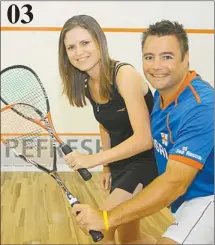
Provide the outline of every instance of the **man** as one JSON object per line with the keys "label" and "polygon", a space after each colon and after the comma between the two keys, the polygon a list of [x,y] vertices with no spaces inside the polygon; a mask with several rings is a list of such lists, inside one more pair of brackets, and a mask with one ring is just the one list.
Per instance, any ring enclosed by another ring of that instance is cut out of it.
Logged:
{"label": "man", "polygon": [[214,238],[214,157],[214,91],[212,87],[193,71],[189,71],[189,55],[188,38],[181,24],[164,20],[149,26],[148,30],[143,34],[142,45],[144,75],[156,90],[154,98],[154,107],[151,117],[151,125],[157,164],[159,171],[159,176],[135,197],[111,210],[107,213],[93,209],[87,205],[76,205],[73,209],[73,215],[80,211],[76,218],[81,228],[89,230],[102,230],[117,226],[152,214],[170,205],[176,220],[167,230],[157,242],[157,244],[214,244]]}

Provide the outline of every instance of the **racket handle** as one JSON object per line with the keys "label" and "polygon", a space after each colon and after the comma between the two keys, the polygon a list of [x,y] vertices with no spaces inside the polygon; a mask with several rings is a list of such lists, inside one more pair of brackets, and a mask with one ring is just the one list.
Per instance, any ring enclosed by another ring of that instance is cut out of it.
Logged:
{"label": "racket handle", "polygon": [[[97,242],[103,239],[104,237],[103,233],[99,231],[90,230],[89,233],[91,236],[94,242]],[[81,204],[79,203],[81,202],[77,201],[73,203],[72,206],[72,207],[76,204]],[[80,212],[77,212],[78,215]]]}
{"label": "racket handle", "polygon": [[[92,178],[92,174],[85,168],[82,168],[77,170],[83,179],[86,181]],[[61,148],[64,154],[66,155],[72,152],[73,151],[70,147],[69,145],[65,144],[61,144]]]}
{"label": "racket handle", "polygon": [[94,242],[97,242],[103,239],[104,237],[103,233],[102,233],[99,231],[90,230],[89,232]]}
{"label": "racket handle", "polygon": [[85,168],[82,168],[77,170],[83,179],[86,181],[92,178],[92,174]]}
{"label": "racket handle", "polygon": [[73,151],[69,145],[63,143],[60,145],[61,149],[65,155],[69,154],[69,153],[73,152]]}

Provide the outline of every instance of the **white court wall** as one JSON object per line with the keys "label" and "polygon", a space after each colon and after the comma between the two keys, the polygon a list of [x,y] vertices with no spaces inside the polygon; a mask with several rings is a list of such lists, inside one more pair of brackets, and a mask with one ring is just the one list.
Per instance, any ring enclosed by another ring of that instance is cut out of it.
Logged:
{"label": "white court wall", "polygon": [[[178,2],[157,1],[106,1],[102,2],[98,1],[43,1],[39,2],[33,1],[3,1],[1,4],[1,23],[2,27],[62,27],[65,21],[74,15],[81,14],[87,14],[93,16],[100,24],[102,28],[146,28],[151,24],[162,19],[168,19],[174,21],[178,21],[183,24],[186,29],[214,29],[214,3],[205,1],[176,1]],[[67,134],[69,138],[78,138],[82,134],[86,134],[93,140],[99,136],[93,136],[93,134],[98,134],[98,124],[95,120],[92,113],[92,109],[90,105],[82,109],[71,107],[62,92],[61,82],[58,72],[58,40],[60,31],[7,31],[1,30],[1,69],[14,64],[22,64],[32,67],[38,74],[47,89],[50,100],[54,124],[57,132]],[[195,69],[203,78],[213,84],[214,82],[214,34],[207,33],[203,34],[198,32],[189,34],[190,54],[190,65],[191,69]],[[105,32],[108,41],[109,51],[113,58],[119,60],[131,63],[142,73],[141,62],[141,33],[137,32]],[[25,8],[20,8],[25,4],[31,4],[34,18],[30,24],[23,25],[20,21],[13,25],[8,21],[7,14],[8,7],[12,4],[16,4],[21,10],[19,16],[24,18]],[[81,146],[81,140],[78,140],[77,146],[78,150],[85,152]],[[92,150],[95,152],[95,146],[93,142]],[[5,158],[3,153],[3,161],[10,161]],[[72,132],[77,134],[71,136]]]}

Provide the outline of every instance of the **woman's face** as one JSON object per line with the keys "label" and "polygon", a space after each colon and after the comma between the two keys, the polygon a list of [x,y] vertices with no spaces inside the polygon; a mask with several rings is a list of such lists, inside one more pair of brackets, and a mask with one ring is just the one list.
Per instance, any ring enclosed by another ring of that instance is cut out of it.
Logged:
{"label": "woman's face", "polygon": [[100,54],[98,46],[90,33],[86,29],[79,26],[72,29],[65,34],[65,36],[64,43],[68,58],[71,64],[78,69],[82,71],[89,72],[95,67],[99,64],[100,58]]}

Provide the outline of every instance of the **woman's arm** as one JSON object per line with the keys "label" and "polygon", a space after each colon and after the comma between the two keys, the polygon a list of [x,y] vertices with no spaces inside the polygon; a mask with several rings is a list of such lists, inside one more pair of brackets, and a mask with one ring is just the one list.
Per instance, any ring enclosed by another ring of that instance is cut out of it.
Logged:
{"label": "woman's arm", "polygon": [[123,98],[125,102],[127,109],[131,125],[134,132],[132,136],[118,145],[112,148],[102,152],[97,153],[98,165],[102,165],[113,162],[130,157],[144,151],[151,149],[153,145],[152,140],[150,124],[150,118],[148,110],[143,94],[143,79],[139,73],[131,66],[122,66],[119,71],[116,80],[119,92]]}
{"label": "woman's arm", "polygon": [[104,165],[120,160],[128,158],[137,154],[144,151],[151,149],[153,145],[152,140],[150,124],[150,119],[148,109],[144,97],[145,91],[143,91],[143,79],[137,71],[133,67],[129,66],[124,66],[120,68],[116,80],[118,90],[125,102],[129,117],[130,122],[133,130],[133,135],[118,145],[110,149],[110,137],[108,141],[108,133],[103,127],[101,137],[104,150],[98,153],[92,155],[88,155],[77,152],[73,152],[64,157],[68,164],[75,170],[82,168],[91,168],[100,165]]}

